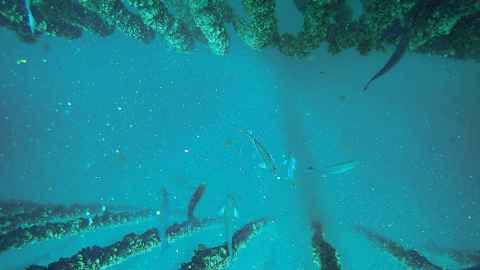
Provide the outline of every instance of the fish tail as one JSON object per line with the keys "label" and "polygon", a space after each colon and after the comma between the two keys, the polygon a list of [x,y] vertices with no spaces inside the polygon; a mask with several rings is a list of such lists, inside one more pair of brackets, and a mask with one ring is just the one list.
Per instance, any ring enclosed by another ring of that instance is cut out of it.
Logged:
{"label": "fish tail", "polygon": [[233,254],[232,245],[232,240],[230,227],[227,221],[227,224],[225,226],[225,236],[227,244],[227,252],[228,256],[231,256]]}
{"label": "fish tail", "polygon": [[365,91],[367,90],[371,83],[372,81],[373,83],[373,79],[371,80],[369,80],[365,85],[362,90]]}

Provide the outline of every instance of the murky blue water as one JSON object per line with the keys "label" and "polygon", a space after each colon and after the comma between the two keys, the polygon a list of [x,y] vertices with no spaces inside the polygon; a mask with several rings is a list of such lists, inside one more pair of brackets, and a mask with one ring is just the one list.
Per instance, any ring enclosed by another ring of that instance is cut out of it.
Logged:
{"label": "murky blue water", "polygon": [[[248,48],[234,35],[230,54],[225,57],[214,56],[201,44],[193,52],[184,54],[172,52],[158,38],[153,44],[143,45],[119,33],[104,39],[87,34],[75,42],[45,36],[35,45],[21,44],[11,32],[2,29],[0,60],[0,199],[16,199],[59,204],[82,203],[117,204],[154,208],[159,207],[160,188],[165,187],[174,195],[173,206],[184,209],[196,185],[207,181],[207,190],[198,208],[199,216],[217,215],[229,192],[236,195],[240,215],[239,226],[255,218],[266,216],[278,218],[279,222],[265,230],[242,251],[229,269],[300,269],[308,259],[309,236],[305,231],[302,195],[289,181],[275,180],[270,172],[259,167],[261,160],[241,129],[251,130],[268,149],[279,166],[292,147],[300,145],[312,154],[311,164],[298,163],[297,173],[305,173],[310,165],[317,168],[349,160],[356,160],[359,166],[347,173],[318,180],[319,210],[325,225],[325,236],[337,249],[344,269],[404,269],[400,263],[353,231],[352,226],[363,224],[411,248],[422,250],[431,241],[443,246],[462,249],[478,249],[480,241],[480,124],[478,120],[480,99],[480,71],[479,64],[430,56],[409,54],[388,74],[372,84],[368,92],[361,91],[364,84],[388,58],[388,54],[373,53],[365,58],[352,49],[331,57],[323,47],[306,60],[300,61],[285,57],[273,50],[255,52]],[[154,221],[105,229],[92,233],[38,243],[0,254],[1,269],[18,269],[27,264],[47,264],[63,256],[70,256],[86,245],[109,245],[129,232],[142,232],[160,222]],[[168,250],[156,249],[110,269],[177,269],[179,264],[189,260],[195,247],[200,243],[215,245],[223,242],[222,230],[212,229],[173,244]],[[458,267],[444,258],[429,256],[435,263],[451,267]],[[27,64],[16,64],[18,59],[27,59]],[[280,166],[280,174],[286,175],[286,168]],[[295,28],[296,22],[281,29]],[[302,130],[292,130],[291,126],[299,126]]]}

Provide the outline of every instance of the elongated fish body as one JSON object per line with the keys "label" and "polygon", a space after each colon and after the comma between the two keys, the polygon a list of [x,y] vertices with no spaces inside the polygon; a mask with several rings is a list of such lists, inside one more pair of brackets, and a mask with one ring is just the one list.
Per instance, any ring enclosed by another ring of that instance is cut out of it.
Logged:
{"label": "elongated fish body", "polygon": [[221,210],[221,214],[223,217],[225,233],[224,232],[225,240],[227,243],[227,252],[229,256],[233,256],[233,248],[232,250],[233,245],[232,240],[233,242],[233,236],[234,224],[236,220],[238,217],[238,211],[236,207],[236,201],[234,196],[230,194],[227,196],[227,200],[225,205]]}
{"label": "elongated fish body", "polygon": [[34,34],[36,27],[36,22],[31,10],[31,0],[25,0],[25,7],[27,11],[28,25],[30,30],[32,34]]}
{"label": "elongated fish body", "polygon": [[388,60],[386,64],[370,79],[364,87],[363,90],[366,91],[371,83],[386,73],[396,65],[401,59],[408,47],[409,43],[409,36],[405,31],[401,36],[401,38],[394,52]]}
{"label": "elongated fish body", "polygon": [[292,156],[288,159],[287,164],[287,179],[289,180],[293,180],[295,176],[295,172],[297,167],[297,160]]}
{"label": "elongated fish body", "polygon": [[204,193],[206,187],[206,183],[201,183],[197,188],[191,198],[191,199],[189,203],[187,215],[188,220],[192,220],[195,219],[194,212],[195,208],[199,201],[202,197]]}
{"label": "elongated fish body", "polygon": [[331,175],[336,175],[345,173],[352,170],[357,166],[358,162],[354,161],[347,161],[349,162],[345,162],[339,163],[325,168],[320,172],[322,173],[321,176],[323,177],[327,177]]}
{"label": "elongated fish body", "polygon": [[277,168],[274,162],[273,158],[266,148],[255,138],[251,132],[242,130],[242,132],[246,134],[246,135],[254,146],[256,150],[262,159],[264,163],[266,168],[270,169],[275,177],[277,177]]}

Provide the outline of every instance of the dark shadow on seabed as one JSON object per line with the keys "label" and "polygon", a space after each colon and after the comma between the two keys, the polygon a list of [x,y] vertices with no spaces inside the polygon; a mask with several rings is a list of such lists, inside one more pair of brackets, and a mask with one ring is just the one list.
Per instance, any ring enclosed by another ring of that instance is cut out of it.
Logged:
{"label": "dark shadow on seabed", "polygon": [[[304,268],[309,270],[318,268],[319,267],[323,270],[340,270],[340,264],[335,249],[325,238],[323,228],[324,217],[320,209],[321,201],[318,190],[319,175],[314,173],[308,169],[318,167],[315,163],[314,155],[307,144],[307,136],[303,121],[304,111],[301,109],[308,105],[301,102],[305,99],[305,92],[289,89],[289,85],[288,80],[294,79],[289,76],[280,76],[288,73],[290,67],[286,66],[277,70],[279,77],[286,79],[280,82],[278,93],[278,100],[280,111],[282,124],[281,128],[285,137],[286,143],[286,153],[297,160],[298,164],[295,174],[295,184],[296,188],[293,192],[300,201],[301,211],[306,217],[307,222],[305,230],[305,236],[310,240],[311,248],[307,248],[309,254],[306,254],[306,260]],[[271,66],[280,66],[273,63]]]}

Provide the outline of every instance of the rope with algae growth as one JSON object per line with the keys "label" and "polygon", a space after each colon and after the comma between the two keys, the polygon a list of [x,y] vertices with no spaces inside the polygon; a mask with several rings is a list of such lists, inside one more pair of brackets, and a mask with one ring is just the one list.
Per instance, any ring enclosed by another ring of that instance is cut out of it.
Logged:
{"label": "rope with algae growth", "polygon": [[231,12],[230,8],[225,4],[224,0],[187,0],[192,14],[195,25],[200,29],[207,41],[209,47],[214,54],[222,56],[227,54],[230,45],[229,42],[229,38],[224,22]]}
{"label": "rope with algae growth", "polygon": [[313,234],[311,242],[312,246],[313,258],[313,263],[319,267],[323,270],[339,270],[341,269],[338,255],[334,247],[324,239],[322,225],[318,222],[312,222],[311,227],[313,231]]}
{"label": "rope with algae growth", "polygon": [[93,231],[103,227],[120,225],[132,222],[140,222],[154,215],[153,211],[149,210],[141,210],[143,211],[131,212],[111,213],[107,212],[102,215],[97,215],[92,218],[80,218],[64,222],[60,222],[52,223],[48,222],[44,224],[23,228],[18,228],[1,235],[0,236],[0,252],[13,248],[19,249],[29,244],[50,239],[60,239],[66,236],[78,234]]}
{"label": "rope with algae growth", "polygon": [[[150,251],[152,249],[161,245],[161,233],[157,228],[152,228],[141,234],[132,233],[123,237],[123,239],[107,247],[100,247],[96,246],[84,248],[74,255],[68,258],[63,258],[46,266],[32,265],[25,270],[100,270],[120,263],[131,257]],[[168,227],[165,233],[166,238],[165,240],[171,243],[181,238],[192,234],[212,224],[218,223],[218,218],[206,218],[200,219],[194,216],[194,211],[204,192],[206,185],[202,184],[197,187],[190,200],[187,211],[187,220],[179,224],[175,223]],[[254,236],[268,223],[266,219],[260,219],[248,223],[234,234],[233,239],[235,253],[246,245],[249,240]],[[196,254],[194,258],[194,262],[203,261],[211,261],[213,257],[220,258],[224,263],[216,264],[218,268],[192,268],[195,269],[221,269],[220,266],[225,265],[230,260],[226,253],[226,244],[210,250],[210,252],[203,255]],[[218,255],[214,255],[214,250]]]}
{"label": "rope with algae growth", "polygon": [[125,1],[137,10],[144,24],[152,29],[156,32],[161,34],[170,45],[172,47],[179,51],[190,51],[193,47],[193,39],[189,33],[188,34],[187,26],[181,21],[172,16],[168,11],[165,5],[159,0],[143,1],[145,0],[127,0]]}
{"label": "rope with algae growth", "polygon": [[154,37],[154,31],[143,23],[141,17],[129,11],[120,0],[78,0],[79,4],[85,8],[96,13],[106,22],[133,38],[141,41],[145,43],[148,43],[152,41]]}
{"label": "rope with algae growth", "polygon": [[14,229],[18,228],[27,227],[44,224],[48,222],[56,222],[64,220],[73,219],[101,213],[106,209],[106,206],[100,205],[84,205],[74,204],[69,206],[55,205],[45,205],[30,203],[27,207],[19,205],[19,209],[10,212],[6,209],[4,209],[3,214],[0,218],[0,235]]}
{"label": "rope with algae growth", "polygon": [[357,232],[363,235],[377,246],[383,250],[389,253],[408,268],[414,270],[444,270],[444,268],[437,266],[432,263],[424,256],[415,250],[411,249],[407,249],[396,242],[381,235],[365,227],[361,226],[357,226],[356,229]]}
{"label": "rope with algae growth", "polygon": [[241,18],[237,17],[233,20],[233,24],[234,28],[240,36],[241,39],[250,47],[257,50],[275,46],[278,38],[277,21],[275,15],[275,0],[242,0],[242,4],[247,14],[250,19],[250,23]]}
{"label": "rope with algae growth", "polygon": [[200,270],[217,270],[224,269],[229,266],[233,259],[240,249],[244,248],[252,238],[258,234],[269,222],[267,219],[259,219],[248,223],[233,234],[232,245],[233,253],[231,257],[227,252],[227,243],[215,247],[209,248],[201,245],[194,251],[194,255],[190,262],[184,263],[181,265],[180,270],[187,270],[191,269]]}
{"label": "rope with algae growth", "polygon": [[63,258],[46,266],[33,265],[26,268],[26,270],[55,270],[59,269],[66,270],[97,270],[106,268],[120,263],[131,257],[147,252],[152,249],[159,246],[161,242],[160,237],[160,232],[156,229],[151,229],[141,234],[130,233],[124,236],[123,239],[111,245],[104,247],[95,246],[84,248],[76,254],[68,258]]}
{"label": "rope with algae growth", "polygon": [[[245,19],[235,15],[226,0],[125,0],[135,11],[128,10],[121,0],[65,0],[60,4],[52,0],[32,1],[32,12],[38,23],[36,31],[33,35],[25,32],[27,23],[24,9],[15,0],[1,0],[0,5],[0,25],[13,30],[24,42],[32,42],[42,33],[73,39],[81,36],[83,30],[94,32],[104,37],[117,29],[142,42],[149,43],[157,33],[164,37],[167,42],[178,51],[190,51],[193,47],[194,40],[202,42],[206,40],[212,52],[217,55],[227,55],[230,45],[229,34],[226,29],[226,24],[232,23],[235,31],[249,47],[258,50],[274,46],[284,55],[301,58],[306,56],[326,41],[330,53],[335,54],[345,49],[356,48],[362,55],[374,50],[384,50],[386,46],[398,43],[399,35],[398,25],[405,26],[405,22],[411,19],[412,11],[418,8],[423,9],[421,19],[409,28],[411,38],[408,50],[417,52],[466,59],[480,60],[480,23],[478,19],[480,12],[480,2],[475,0],[459,1],[450,0],[440,1],[399,0],[392,2],[386,2],[382,0],[369,0],[362,3],[364,12],[359,18],[353,19],[351,8],[345,0],[315,0],[295,1],[304,17],[303,28],[297,33],[278,33],[275,15],[275,0],[241,0],[247,15]],[[163,2],[176,2],[183,10],[175,12],[176,17],[171,16]]]}
{"label": "rope with algae growth", "polygon": [[[81,250],[76,254],[68,258],[63,258],[46,266],[34,265],[27,267],[26,270],[97,270],[104,269],[123,262],[132,257],[148,252],[162,244],[159,229],[152,228],[141,234],[131,233],[126,235],[119,241],[111,245],[104,247],[94,246],[85,248]],[[181,269],[189,269],[206,270],[221,269],[228,264],[230,260],[226,253],[226,244],[215,248],[196,250],[192,262],[183,264]],[[247,224],[234,234],[234,246],[237,251],[241,248],[245,247],[249,240],[257,234],[268,222],[264,219],[260,219]],[[192,268],[187,266],[194,264],[200,268]],[[200,267],[199,262],[210,262],[206,264]],[[218,263],[212,263],[215,259]]]}

